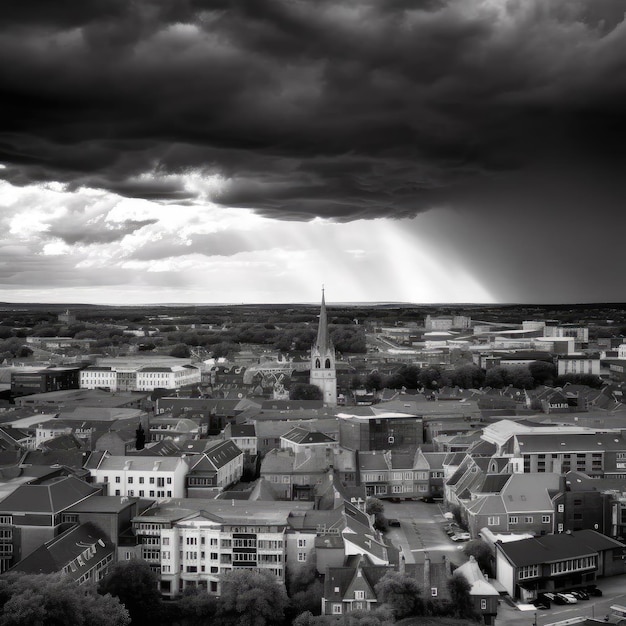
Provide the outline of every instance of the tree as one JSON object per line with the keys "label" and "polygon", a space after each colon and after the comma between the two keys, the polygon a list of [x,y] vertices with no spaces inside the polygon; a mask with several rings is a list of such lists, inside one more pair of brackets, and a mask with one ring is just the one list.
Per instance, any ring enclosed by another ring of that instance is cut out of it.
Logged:
{"label": "tree", "polygon": [[64,626],[68,624],[79,626],[128,626],[131,620],[128,611],[120,604],[119,600],[109,595],[99,596],[92,587],[79,585],[70,578],[59,574],[41,574],[31,575],[11,571],[0,579],[0,625],[5,626]]}
{"label": "tree", "polygon": [[510,384],[519,389],[533,389],[536,385],[534,378],[527,367],[514,367],[509,370]]}
{"label": "tree", "polygon": [[537,385],[542,385],[553,386],[557,375],[556,367],[553,363],[542,361],[533,361],[528,366],[529,371]]}
{"label": "tree", "polygon": [[98,591],[101,595],[108,594],[118,598],[127,609],[132,619],[133,626],[148,625],[152,626],[158,618],[161,604],[161,597],[158,589],[159,579],[145,560],[134,559],[127,561],[121,561],[115,564],[106,577],[99,582]]}
{"label": "tree", "polygon": [[369,497],[366,502],[366,514],[374,516],[374,528],[381,531],[385,531],[388,527],[388,521],[384,513],[384,503],[379,499],[373,497]]}
{"label": "tree", "polygon": [[231,624],[235,626],[277,626],[284,621],[285,613],[288,603],[288,599],[283,585],[277,582],[273,574],[267,570],[245,569],[237,569],[222,575],[222,591],[218,607],[218,623]]}
{"label": "tree", "polygon": [[475,611],[472,598],[470,594],[471,587],[469,582],[461,575],[453,575],[448,581],[448,589],[452,605],[455,611],[455,615],[460,618],[477,620],[478,616]]}
{"label": "tree", "polygon": [[290,389],[289,400],[323,400],[323,393],[321,389],[315,385],[304,383],[297,383]]}
{"label": "tree", "polygon": [[422,387],[433,390],[438,389],[449,384],[450,381],[448,377],[444,375],[438,367],[432,366],[420,371],[419,378],[419,382]]}
{"label": "tree", "polygon": [[468,557],[473,556],[481,570],[486,573],[490,574],[492,570],[492,562],[493,556],[490,548],[485,542],[479,539],[475,539],[468,542],[463,549],[464,554]]}
{"label": "tree", "polygon": [[465,364],[456,368],[452,375],[452,383],[457,386],[466,389],[474,389],[479,388],[483,385],[485,378],[485,372],[479,367],[473,364]]}
{"label": "tree", "polygon": [[374,371],[367,375],[365,382],[365,386],[366,390],[371,391],[380,391],[383,387],[383,380],[381,375],[378,371]]}
{"label": "tree", "polygon": [[290,616],[294,617],[303,612],[307,611],[314,615],[320,614],[321,610],[322,599],[324,594],[324,587],[320,580],[315,579],[309,586],[304,589],[293,594],[290,598],[288,612]]}
{"label": "tree", "polygon": [[484,384],[489,387],[500,389],[504,387],[508,384],[506,376],[507,375],[506,368],[499,366],[489,368],[486,372]]}
{"label": "tree", "polygon": [[191,587],[186,589],[181,598],[177,601],[173,611],[172,611],[174,619],[170,619],[167,623],[175,623],[179,626],[204,626],[209,623],[214,623],[218,607],[219,601],[217,597],[210,595],[204,590],[195,587]]}
{"label": "tree", "polygon": [[146,437],[145,430],[140,422],[136,431],[136,444],[135,446],[136,450],[141,450],[145,448]]}
{"label": "tree", "polygon": [[423,602],[421,596],[421,588],[417,581],[412,577],[398,572],[392,571],[384,575],[379,582],[375,585],[375,590],[378,600],[389,608],[397,621],[410,616],[421,615],[423,612]]}
{"label": "tree", "polygon": [[189,346],[183,343],[179,343],[174,346],[170,351],[169,356],[180,358],[190,358],[190,350]]}

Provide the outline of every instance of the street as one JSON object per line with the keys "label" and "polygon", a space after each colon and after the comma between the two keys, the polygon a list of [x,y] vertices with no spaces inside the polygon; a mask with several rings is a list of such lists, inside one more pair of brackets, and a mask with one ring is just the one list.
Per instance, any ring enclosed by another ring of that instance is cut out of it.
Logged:
{"label": "street", "polygon": [[[442,508],[436,503],[426,503],[419,501],[405,501],[398,503],[384,502],[384,513],[387,518],[397,518],[400,522],[400,527],[391,527],[386,534],[387,539],[393,543],[404,556],[407,563],[420,562],[427,556],[433,561],[442,559],[444,555],[455,565],[460,565],[466,561],[462,549],[465,543],[455,543],[448,538],[443,529],[445,522]],[[603,592],[603,597],[592,597],[575,605],[558,606],[553,604],[551,609],[542,611],[530,610],[521,610],[506,598],[501,600],[494,626],[533,626],[543,626],[581,616],[592,617],[599,619],[611,614],[610,606],[614,604],[626,605],[626,575],[599,579],[596,584]]]}

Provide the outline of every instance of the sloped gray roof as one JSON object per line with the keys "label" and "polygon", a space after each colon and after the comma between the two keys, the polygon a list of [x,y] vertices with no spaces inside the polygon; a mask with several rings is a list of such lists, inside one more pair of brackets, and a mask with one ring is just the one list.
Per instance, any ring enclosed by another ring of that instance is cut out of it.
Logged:
{"label": "sloped gray roof", "polygon": [[87,497],[92,496],[100,491],[100,490],[72,476],[49,479],[39,484],[28,484],[22,485],[0,502],[0,511],[4,514],[25,513],[58,513]]}

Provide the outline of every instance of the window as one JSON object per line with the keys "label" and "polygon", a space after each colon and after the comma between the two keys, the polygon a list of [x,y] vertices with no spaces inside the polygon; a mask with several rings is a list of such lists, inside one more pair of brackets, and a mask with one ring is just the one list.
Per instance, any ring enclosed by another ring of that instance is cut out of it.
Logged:
{"label": "window", "polygon": [[357,600],[361,600],[365,599],[365,592],[362,590],[356,590],[355,593],[355,599]]}
{"label": "window", "polygon": [[134,477],[130,476],[128,478],[128,484],[133,484],[133,478]]}
{"label": "window", "polygon": [[297,544],[299,548],[306,547],[306,539],[298,539]]}
{"label": "window", "polygon": [[512,524],[516,524],[520,521],[519,520],[518,516],[509,516],[509,523]]}
{"label": "window", "polygon": [[482,610],[486,610],[487,608],[487,600],[485,599],[481,599],[480,604],[481,611]]}
{"label": "window", "polygon": [[533,516],[525,516],[524,518],[524,522],[527,523],[533,523]]}
{"label": "window", "polygon": [[438,588],[436,587],[431,587],[431,597],[437,597],[438,593]]}
{"label": "window", "polygon": [[339,603],[333,603],[332,608],[332,614],[342,614],[342,605]]}
{"label": "window", "polygon": [[550,515],[542,515],[542,523],[550,523],[551,519]]}
{"label": "window", "polygon": [[525,579],[537,577],[539,574],[539,565],[530,565],[524,566],[519,568],[518,573],[518,577],[520,581]]}
{"label": "window", "polygon": [[120,476],[116,476],[115,479],[115,483],[120,483],[121,481],[121,480]]}
{"label": "window", "polygon": [[298,562],[305,562],[307,557],[306,553],[304,552],[298,552]]}
{"label": "window", "polygon": [[139,478],[139,482],[140,484],[144,484],[144,477],[140,476]]}
{"label": "window", "polygon": [[490,526],[499,525],[500,521],[499,516],[489,516],[488,519],[487,523],[489,527]]}
{"label": "window", "polygon": [[170,542],[169,537],[163,537],[162,540],[162,545],[164,546],[168,546]]}
{"label": "window", "polygon": [[561,513],[564,512],[564,504],[558,504],[557,511]]}

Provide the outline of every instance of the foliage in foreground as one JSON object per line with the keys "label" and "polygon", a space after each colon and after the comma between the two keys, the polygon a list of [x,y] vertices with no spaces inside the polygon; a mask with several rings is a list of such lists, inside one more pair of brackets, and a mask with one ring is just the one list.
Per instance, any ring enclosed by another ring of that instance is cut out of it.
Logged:
{"label": "foliage in foreground", "polygon": [[0,580],[0,626],[127,626],[132,623],[128,611],[118,600],[109,594],[99,595],[93,587],[77,585],[75,581],[60,574],[45,575],[47,574],[29,575],[16,572],[4,575]]}

